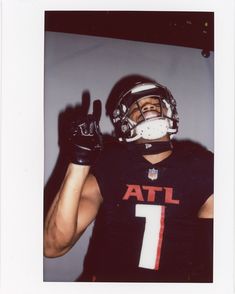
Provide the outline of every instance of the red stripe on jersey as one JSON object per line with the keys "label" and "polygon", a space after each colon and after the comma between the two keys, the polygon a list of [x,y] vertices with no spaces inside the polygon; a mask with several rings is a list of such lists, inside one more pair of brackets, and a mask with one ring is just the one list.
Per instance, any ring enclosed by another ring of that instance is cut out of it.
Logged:
{"label": "red stripe on jersey", "polygon": [[160,227],[159,238],[157,248],[157,253],[155,266],[155,270],[158,270],[159,269],[160,261],[161,252],[163,237],[164,228],[165,214],[165,206],[162,206],[161,214]]}

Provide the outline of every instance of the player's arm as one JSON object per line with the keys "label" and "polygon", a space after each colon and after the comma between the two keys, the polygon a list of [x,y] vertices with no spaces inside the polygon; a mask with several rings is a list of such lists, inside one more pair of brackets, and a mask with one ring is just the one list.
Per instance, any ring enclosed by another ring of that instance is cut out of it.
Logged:
{"label": "player's arm", "polygon": [[198,214],[198,218],[206,218],[208,219],[213,218],[214,204],[214,200],[213,193],[205,202],[201,207],[199,210]]}
{"label": "player's arm", "polygon": [[[94,161],[102,147],[98,123],[101,114],[94,103],[94,110],[92,115],[88,115],[81,120],[73,122],[69,139],[71,147],[70,158],[71,162],[68,167],[65,177],[59,190],[48,213],[45,221],[44,238],[44,254],[48,257],[55,257],[65,254],[76,242],[87,227],[94,219],[97,213],[102,200],[98,185],[94,176],[89,175],[90,166]],[[99,109],[102,107],[99,103]]]}
{"label": "player's arm", "polygon": [[94,219],[100,206],[102,199],[97,182],[93,175],[88,175],[89,167],[85,166],[85,167],[78,165],[70,164],[67,171],[65,178],[57,195],[49,211],[45,222],[44,239],[44,254],[48,257],[56,257],[65,254],[74,244],[77,241],[88,226]]}
{"label": "player's arm", "polygon": [[79,238],[91,222],[94,220],[103,201],[102,195],[101,195],[99,187],[95,177],[91,174],[90,173],[84,184],[80,201],[79,203],[77,219],[77,228],[75,237],[75,241]]}

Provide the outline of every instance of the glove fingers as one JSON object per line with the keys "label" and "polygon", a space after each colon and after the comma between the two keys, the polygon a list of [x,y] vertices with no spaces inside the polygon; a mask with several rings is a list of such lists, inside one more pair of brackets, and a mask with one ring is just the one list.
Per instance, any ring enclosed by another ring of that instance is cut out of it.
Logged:
{"label": "glove fingers", "polygon": [[102,109],[102,105],[100,100],[95,100],[93,103],[93,113],[92,115],[97,124],[99,123],[101,116]]}
{"label": "glove fingers", "polygon": [[89,109],[90,105],[90,95],[89,91],[85,91],[83,94],[82,98],[82,102],[80,106],[79,116],[83,116],[88,114]]}

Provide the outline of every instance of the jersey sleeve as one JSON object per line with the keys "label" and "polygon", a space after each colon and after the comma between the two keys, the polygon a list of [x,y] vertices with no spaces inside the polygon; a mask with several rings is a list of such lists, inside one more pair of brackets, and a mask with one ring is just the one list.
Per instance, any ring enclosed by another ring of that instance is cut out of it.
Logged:
{"label": "jersey sleeve", "polygon": [[214,189],[214,157],[212,153],[208,152],[207,152],[200,158],[196,158],[195,160],[195,164],[194,168],[195,168],[194,172],[196,176],[195,177],[195,185],[197,192],[198,195],[200,195],[200,201],[202,205],[213,193]]}
{"label": "jersey sleeve", "polygon": [[100,189],[102,196],[106,195],[107,183],[107,181],[111,181],[111,179],[114,175],[114,171],[115,167],[117,164],[117,159],[119,156],[119,148],[114,144],[110,144],[112,145],[109,145],[102,151],[94,164],[91,168],[90,173],[95,176],[96,179]]}
{"label": "jersey sleeve", "polygon": [[91,167],[90,172],[96,179],[100,189],[102,195],[103,195],[102,190],[103,192],[104,185],[104,181],[106,178],[106,172],[107,168],[106,163],[106,158],[105,153],[103,150],[100,155],[97,159],[93,166]]}

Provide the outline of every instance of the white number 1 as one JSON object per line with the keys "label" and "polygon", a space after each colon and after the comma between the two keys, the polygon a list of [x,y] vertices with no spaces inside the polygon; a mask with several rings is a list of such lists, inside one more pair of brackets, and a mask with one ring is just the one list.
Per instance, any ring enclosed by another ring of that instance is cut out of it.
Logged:
{"label": "white number 1", "polygon": [[153,205],[137,204],[135,214],[138,217],[146,217],[145,228],[143,238],[141,251],[139,263],[139,267],[158,270],[159,269],[161,250],[162,241],[164,228],[165,206]]}

